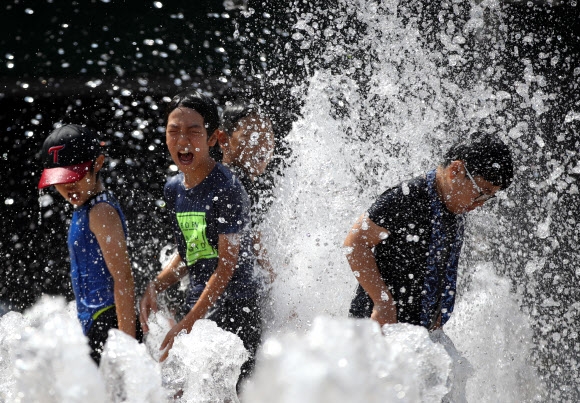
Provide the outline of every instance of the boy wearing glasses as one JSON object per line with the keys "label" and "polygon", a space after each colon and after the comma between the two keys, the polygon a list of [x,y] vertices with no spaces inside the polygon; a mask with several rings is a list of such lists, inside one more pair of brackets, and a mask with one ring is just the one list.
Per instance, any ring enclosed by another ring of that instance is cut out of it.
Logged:
{"label": "boy wearing glasses", "polygon": [[496,135],[476,134],[469,139],[456,144],[446,153],[444,163],[424,176],[410,180],[386,191],[377,199],[367,212],[360,217],[349,232],[343,246],[347,247],[347,259],[359,283],[355,296],[351,303],[350,316],[359,318],[370,317],[381,325],[402,322],[423,326],[430,330],[441,328],[449,319],[454,307],[458,262],[463,241],[464,214],[482,205],[499,191],[508,187],[513,179],[513,164],[510,150]]}

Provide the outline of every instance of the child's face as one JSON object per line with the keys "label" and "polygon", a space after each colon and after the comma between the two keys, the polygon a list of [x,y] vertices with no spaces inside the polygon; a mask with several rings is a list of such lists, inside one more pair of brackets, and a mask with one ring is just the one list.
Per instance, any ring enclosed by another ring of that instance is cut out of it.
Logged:
{"label": "child's face", "polygon": [[460,168],[458,173],[450,180],[450,184],[446,198],[445,204],[450,211],[456,214],[461,214],[469,212],[483,205],[486,200],[481,200],[483,195],[494,196],[500,187],[492,184],[480,176],[475,176],[472,181],[466,174],[464,168]]}
{"label": "child's face", "polygon": [[236,129],[228,139],[223,151],[229,153],[229,159],[233,165],[240,167],[255,177],[263,174],[273,155],[274,147],[274,135],[270,119],[263,119],[253,114],[244,118],[239,121]]}
{"label": "child's face", "polygon": [[209,147],[216,141],[213,137],[208,140],[208,134],[204,124],[204,119],[199,113],[192,109],[185,107],[179,107],[169,114],[166,130],[166,142],[168,149],[173,161],[182,172],[194,171],[198,166],[209,158]]}
{"label": "child's face", "polygon": [[100,191],[97,176],[96,169],[92,172],[88,172],[83,178],[76,182],[65,184],[56,184],[54,186],[64,199],[74,206],[75,208],[81,206],[89,200],[89,199]]}

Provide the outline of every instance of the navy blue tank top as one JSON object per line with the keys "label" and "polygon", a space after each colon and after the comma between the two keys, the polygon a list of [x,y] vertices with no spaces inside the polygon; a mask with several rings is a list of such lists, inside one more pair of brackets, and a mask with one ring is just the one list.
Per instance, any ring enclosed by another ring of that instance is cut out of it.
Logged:
{"label": "navy blue tank top", "polygon": [[71,278],[77,306],[77,314],[85,335],[90,329],[94,320],[104,311],[114,306],[114,282],[104,260],[101,249],[95,236],[89,226],[89,214],[92,207],[99,203],[107,203],[116,209],[122,222],[125,238],[128,234],[124,216],[117,200],[109,190],[94,197],[74,211],[68,235],[68,245],[71,263]]}

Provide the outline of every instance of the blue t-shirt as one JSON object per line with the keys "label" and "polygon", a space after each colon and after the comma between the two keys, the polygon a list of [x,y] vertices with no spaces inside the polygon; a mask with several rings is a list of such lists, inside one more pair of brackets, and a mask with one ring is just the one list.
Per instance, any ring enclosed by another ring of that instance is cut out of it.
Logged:
{"label": "blue t-shirt", "polygon": [[233,276],[222,297],[232,299],[256,298],[258,282],[254,275],[254,257],[251,247],[252,243],[250,231],[249,199],[241,183],[226,167],[218,163],[203,181],[191,189],[185,189],[183,173],[170,178],[165,185],[165,199],[170,213],[175,239],[180,256],[189,269],[190,285],[187,303],[190,309],[196,303],[217,266],[218,260],[218,238],[220,234],[239,234],[241,243],[238,261]]}
{"label": "blue t-shirt", "polygon": [[77,315],[83,329],[85,336],[90,329],[94,320],[102,311],[114,305],[114,280],[108,269],[103,257],[101,249],[95,236],[89,226],[89,214],[92,207],[99,203],[107,203],[115,208],[121,220],[125,236],[127,236],[127,230],[124,216],[117,201],[112,192],[108,191],[99,194],[88,201],[80,207],[74,210],[68,235],[68,245],[71,263],[71,280],[77,306]]}

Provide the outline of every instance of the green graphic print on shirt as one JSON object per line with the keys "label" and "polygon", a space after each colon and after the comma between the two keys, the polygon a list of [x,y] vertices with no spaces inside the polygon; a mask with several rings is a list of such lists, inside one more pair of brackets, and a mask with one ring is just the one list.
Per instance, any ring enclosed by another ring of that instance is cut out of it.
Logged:
{"label": "green graphic print on shirt", "polygon": [[203,259],[218,258],[218,251],[210,245],[207,239],[206,232],[206,214],[203,212],[182,212],[180,213],[176,213],[177,221],[185,240],[187,250],[186,251],[186,261],[187,265],[194,265],[198,260]]}

